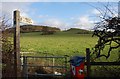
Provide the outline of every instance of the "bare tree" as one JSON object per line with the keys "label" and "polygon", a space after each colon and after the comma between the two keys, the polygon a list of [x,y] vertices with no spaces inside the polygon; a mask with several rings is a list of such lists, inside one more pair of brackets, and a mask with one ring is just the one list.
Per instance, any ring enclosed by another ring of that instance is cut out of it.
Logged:
{"label": "bare tree", "polygon": [[[94,50],[93,54],[96,54],[96,58],[100,57],[104,57],[109,58],[112,50],[116,49],[120,47],[120,18],[114,14],[108,6],[108,3],[107,5],[103,5],[106,9],[106,11],[102,12],[101,11],[102,10],[96,9],[99,10],[101,14],[99,17],[103,20],[100,22],[96,23],[94,30],[93,36],[97,36],[98,37],[98,41],[94,48]],[[102,50],[104,50],[107,45],[109,47],[107,55],[104,53],[105,54],[101,54]],[[108,15],[108,11],[109,13],[112,15]],[[119,58],[120,60],[120,57]]]}
{"label": "bare tree", "polygon": [[[98,22],[95,24],[93,36],[97,36],[98,38],[98,39],[97,43],[93,49],[93,51],[91,55],[94,55],[92,56],[96,55],[95,56],[95,60],[96,58],[105,57],[107,60],[112,54],[111,55],[112,51],[117,49],[120,50],[120,17],[114,13],[116,12],[117,14],[117,11],[113,10],[111,10],[111,6],[109,3],[106,5],[102,4],[105,9],[103,10],[102,10],[99,8],[94,7],[100,12],[101,15],[98,17],[102,20],[99,22]],[[109,77],[118,77],[119,79],[120,75],[120,68],[117,66],[102,66],[98,67],[98,65],[96,70],[98,71],[95,71],[95,74],[99,73],[98,74],[98,76]],[[115,61],[120,62],[120,51],[117,51],[119,52],[115,52],[118,53],[118,59]],[[104,49],[107,52],[103,52]],[[93,58],[92,62],[93,60],[94,62],[94,56]],[[92,57],[91,58],[92,60]]]}

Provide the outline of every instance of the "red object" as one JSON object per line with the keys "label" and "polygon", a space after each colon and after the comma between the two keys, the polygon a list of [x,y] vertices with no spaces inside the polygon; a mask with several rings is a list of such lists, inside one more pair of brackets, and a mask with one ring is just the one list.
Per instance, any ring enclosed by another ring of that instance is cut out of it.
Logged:
{"label": "red object", "polygon": [[84,71],[84,62],[83,62],[79,65],[81,66],[72,66],[71,64],[71,71],[73,79],[84,79],[85,76]]}

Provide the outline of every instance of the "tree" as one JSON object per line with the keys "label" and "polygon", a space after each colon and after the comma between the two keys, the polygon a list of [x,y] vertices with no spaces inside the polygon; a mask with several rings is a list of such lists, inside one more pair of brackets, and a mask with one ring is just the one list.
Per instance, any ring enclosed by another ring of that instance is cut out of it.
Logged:
{"label": "tree", "polygon": [[[106,9],[106,11],[99,12],[102,14],[98,17],[101,18],[102,21],[101,21],[97,23],[96,24],[94,30],[93,36],[97,36],[98,38],[97,44],[95,46],[92,53],[93,57],[95,54],[95,60],[96,58],[105,57],[107,59],[111,56],[112,50],[114,50],[118,49],[119,51],[115,53],[118,53],[118,59],[115,61],[120,62],[120,18],[117,14],[117,16],[115,16],[115,13],[111,10],[110,9],[108,6],[104,5],[104,6]],[[118,77],[119,79],[120,75],[120,67],[116,66],[111,66],[113,67],[109,66],[97,66],[95,73],[97,74],[97,72],[99,76],[106,77]],[[107,55],[106,52],[101,52],[105,49],[107,48]],[[92,59],[93,62],[94,57],[90,59]],[[100,8],[99,11],[101,11]],[[112,15],[109,15],[110,14]]]}
{"label": "tree", "polygon": [[[103,6],[107,9],[106,10],[104,14],[104,16],[102,12],[99,13],[102,13],[102,18],[100,15],[99,17],[103,19],[101,22],[96,23],[94,30],[93,36],[97,36],[98,37],[98,41],[94,48],[94,50],[93,54],[96,54],[96,58],[103,57],[109,58],[111,54],[111,51],[115,49],[118,49],[120,46],[120,19],[117,15],[116,17],[115,15],[109,8],[107,4],[107,6],[105,5]],[[102,52],[101,54],[102,50],[104,50],[106,46],[109,46],[109,48],[106,56],[105,52],[103,55]],[[111,15],[107,15],[110,13]],[[120,56],[119,59],[120,61]],[[108,11],[109,13],[107,13]]]}
{"label": "tree", "polygon": [[55,33],[54,29],[50,28],[51,27],[44,26],[42,29],[42,35],[50,35]]}

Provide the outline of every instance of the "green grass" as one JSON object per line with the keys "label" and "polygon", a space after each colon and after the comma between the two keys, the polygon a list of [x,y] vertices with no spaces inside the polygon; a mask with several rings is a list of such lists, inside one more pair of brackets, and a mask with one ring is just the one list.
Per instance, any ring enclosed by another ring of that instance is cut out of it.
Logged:
{"label": "green grass", "polygon": [[39,32],[33,32],[31,33],[21,33],[21,37],[20,41],[21,47],[21,51],[28,52],[33,52],[42,53],[46,52],[50,54],[59,55],[70,55],[68,56],[75,55],[85,55],[85,50],[86,48],[90,48],[94,47],[95,43],[96,43],[97,39],[96,37],[92,37],[92,35],[90,34],[75,34],[71,32],[72,33],[68,32],[70,33],[66,32],[57,32],[56,34],[52,35],[41,35],[41,33]]}
{"label": "green grass", "polygon": [[[47,55],[45,54],[46,52],[48,56],[49,55],[53,55],[51,54],[58,56],[62,55],[75,56],[75,55],[84,56],[86,55],[86,51],[85,53],[86,48],[93,48],[97,42],[97,37],[92,37],[92,35],[90,34],[76,34],[72,32],[57,32],[56,34],[52,35],[41,35],[41,33],[39,32],[33,32],[31,33],[21,33],[21,37],[20,41],[21,47],[21,51],[28,52],[37,52],[34,54],[30,54],[32,55],[36,55],[40,56]],[[112,50],[110,58],[106,60],[104,57],[99,58],[95,61],[103,61],[103,62],[107,61],[112,62],[110,61],[115,61],[117,59],[118,55],[118,49],[113,51]],[[99,69],[97,65],[97,67],[91,66],[93,67],[91,72],[92,74],[92,76],[102,76],[98,74],[104,74],[104,71],[102,67],[100,65]],[[62,63],[62,64],[65,62],[60,59],[59,58],[56,62],[60,64]],[[33,59],[29,61],[33,63],[32,64],[38,63],[40,62],[41,64],[41,61],[36,61],[32,62],[33,60]],[[108,54],[106,53],[108,48],[108,47],[102,52]],[[69,62],[68,64],[68,69],[69,67]],[[113,67],[112,65],[111,68]],[[45,63],[44,61],[43,63]]]}
{"label": "green grass", "polygon": [[[48,55],[54,55],[61,56],[65,55],[72,56],[78,55],[82,56],[86,56],[86,51],[85,53],[86,48],[90,48],[90,49],[94,47],[97,42],[97,37],[92,37],[92,35],[90,34],[75,34],[74,32],[69,32],[71,31],[67,32],[58,32],[53,35],[41,35],[41,33],[39,32],[22,33],[21,34],[20,44],[21,46],[21,52],[35,52],[35,53],[31,55],[38,55],[42,56],[47,54]],[[106,61],[108,61],[113,61],[117,59],[118,55],[118,49],[113,51],[112,50],[109,60]],[[105,59],[107,58],[101,57],[103,58],[99,58],[104,61],[105,61],[107,60]],[[106,50],[107,48],[102,52],[107,54],[107,50]],[[97,60],[100,61],[99,59]]]}

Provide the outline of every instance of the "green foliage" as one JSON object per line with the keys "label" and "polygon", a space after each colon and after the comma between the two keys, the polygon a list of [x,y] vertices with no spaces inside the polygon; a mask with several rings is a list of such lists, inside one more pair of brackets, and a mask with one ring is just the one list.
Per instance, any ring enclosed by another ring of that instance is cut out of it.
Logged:
{"label": "green foliage", "polygon": [[[55,32],[60,31],[60,29],[55,27],[44,26],[40,25],[24,25],[20,26],[20,28],[21,33],[36,32],[42,32],[44,29],[45,28],[47,27],[47,30],[50,31],[54,31]],[[14,31],[13,28],[8,29],[12,32]]]}
{"label": "green foliage", "polygon": [[1,16],[0,18],[0,22],[1,34],[2,35],[0,39],[2,47],[1,50],[2,48],[2,55],[1,53],[2,57],[2,78],[5,79],[7,79],[4,77],[14,77],[14,71],[13,66],[14,62],[13,55],[13,46],[12,42],[10,38],[11,38],[10,35],[11,37],[11,32],[10,34],[9,30],[5,30],[10,27],[9,20],[7,17],[8,16],[3,15],[5,16]]}
{"label": "green foliage", "polygon": [[13,76],[14,72],[13,66],[14,64],[13,49],[13,45],[11,39],[10,41],[10,36],[11,36],[9,32],[7,31],[3,31],[2,34],[2,74],[3,78],[6,77],[13,77],[14,75]]}
{"label": "green foliage", "polygon": [[42,35],[50,35],[55,33],[56,31],[49,28],[51,27],[44,26],[42,29]]}
{"label": "green foliage", "polygon": [[24,25],[19,28],[21,28],[21,32],[36,32],[49,31],[60,31],[60,29],[55,27],[44,26],[36,25]]}

